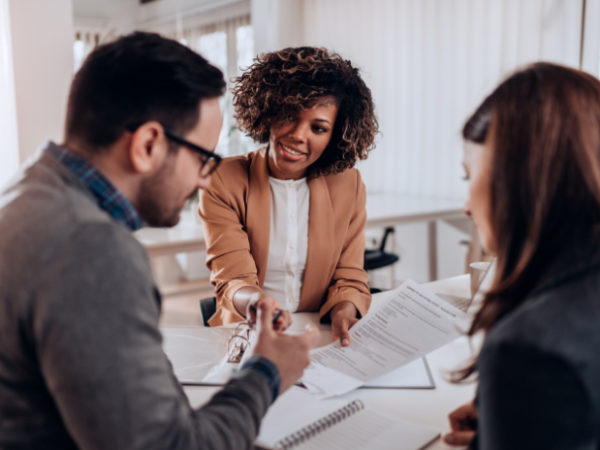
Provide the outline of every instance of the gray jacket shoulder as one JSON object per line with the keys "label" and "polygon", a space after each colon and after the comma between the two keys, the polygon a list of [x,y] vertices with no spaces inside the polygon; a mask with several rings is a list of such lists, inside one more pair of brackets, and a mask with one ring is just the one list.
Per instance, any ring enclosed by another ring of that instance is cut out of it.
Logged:
{"label": "gray jacket shoulder", "polygon": [[[136,256],[143,257],[145,253],[142,247],[126,228],[114,223],[107,213],[98,207],[95,200],[84,185],[67,169],[47,155],[42,155],[39,160],[23,170],[15,183],[0,195],[0,233],[4,236],[0,241],[1,250],[11,253],[16,252],[26,255],[35,254],[35,260],[48,262],[57,252],[63,253],[71,247],[70,240],[82,227],[92,226],[98,229],[112,229],[111,243],[116,239],[120,244],[128,247]],[[89,239],[103,239],[103,232],[96,235],[89,235]],[[14,227],[15,222],[19,224],[18,228]]]}
{"label": "gray jacket shoulder", "polygon": [[597,296],[600,291],[600,267],[592,268],[549,289],[543,290],[528,299],[514,311],[500,321],[489,333],[486,339],[486,346],[498,345],[504,342],[536,349],[563,358],[575,367],[586,366],[600,378],[600,360],[596,359],[597,351],[600,346],[600,333],[597,320],[600,315],[600,303]]}

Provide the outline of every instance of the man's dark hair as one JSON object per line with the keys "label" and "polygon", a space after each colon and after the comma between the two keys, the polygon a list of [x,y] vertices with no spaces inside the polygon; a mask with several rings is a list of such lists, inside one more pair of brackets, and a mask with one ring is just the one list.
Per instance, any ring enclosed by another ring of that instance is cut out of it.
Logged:
{"label": "man's dark hair", "polygon": [[219,97],[224,93],[225,83],[222,72],[197,53],[177,42],[152,33],[134,32],[97,48],[87,58],[75,76],[69,94],[65,128],[66,141],[73,139],[83,142],[90,151],[97,151],[112,144],[127,130],[133,131],[146,121],[155,120],[177,133],[185,134],[198,122],[198,106],[201,99]]}

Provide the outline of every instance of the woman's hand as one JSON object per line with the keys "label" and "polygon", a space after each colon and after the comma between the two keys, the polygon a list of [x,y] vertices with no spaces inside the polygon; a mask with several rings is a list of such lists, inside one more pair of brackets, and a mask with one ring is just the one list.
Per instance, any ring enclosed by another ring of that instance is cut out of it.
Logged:
{"label": "woman's hand", "polygon": [[448,444],[454,446],[468,446],[474,438],[477,426],[477,412],[473,401],[461,406],[449,414],[449,419],[451,427],[451,432],[445,435],[443,439]]}
{"label": "woman's hand", "polygon": [[330,314],[332,326],[332,334],[334,338],[339,339],[342,346],[350,346],[350,337],[348,331],[358,320],[356,307],[350,301],[344,301],[335,305],[332,309]]}

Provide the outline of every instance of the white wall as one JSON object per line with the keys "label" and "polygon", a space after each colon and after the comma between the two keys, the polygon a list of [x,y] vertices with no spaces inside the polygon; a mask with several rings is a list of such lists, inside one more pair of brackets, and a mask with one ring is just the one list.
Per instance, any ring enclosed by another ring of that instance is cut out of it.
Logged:
{"label": "white wall", "polygon": [[[523,64],[542,59],[578,66],[579,60],[582,8],[582,0],[285,0],[279,4],[277,17],[300,21],[302,30],[295,38],[300,44],[323,46],[339,52],[360,67],[365,80],[372,90],[381,131],[376,147],[367,161],[358,164],[369,192],[384,191],[460,199],[466,198],[466,183],[462,182],[460,129],[468,114],[503,77]],[[398,227],[395,241],[403,260],[397,266],[397,279],[413,278],[419,281],[427,280],[427,232],[424,224]],[[460,274],[464,268],[465,247],[459,244],[465,235],[448,226],[439,226],[439,277]],[[253,23],[261,4],[264,15],[271,0],[253,0]],[[271,39],[269,49],[283,46]],[[294,42],[294,36],[287,35],[286,40]],[[299,4],[301,8],[300,15],[294,10]]]}
{"label": "white wall", "polygon": [[297,46],[302,45],[303,25],[303,20],[302,20],[304,9],[302,1],[294,0],[252,0],[251,13],[251,19],[253,27],[255,50],[257,54],[277,50],[281,48]]}
{"label": "white wall", "polygon": [[376,149],[361,169],[369,189],[458,198],[464,198],[466,190],[461,180],[461,142],[459,133],[464,120],[480,100],[507,74],[523,64],[542,59],[578,66],[582,0],[304,0],[303,43],[324,46],[338,51],[361,67],[368,83],[372,88],[382,132]]}
{"label": "white wall", "polygon": [[71,0],[40,1],[36,0],[9,0],[10,10],[10,25],[12,36],[12,49],[19,149],[19,159],[21,163],[34,153],[47,139],[62,140],[67,93],[72,78],[73,64],[73,24]]}
{"label": "white wall", "polygon": [[600,0],[586,0],[586,11],[585,18],[583,47],[582,56],[582,69],[591,73],[600,78]]}
{"label": "white wall", "polygon": [[19,161],[18,154],[18,140],[16,116],[16,109],[14,89],[12,47],[9,4],[9,0],[0,0],[0,100],[0,135],[3,141],[0,147],[0,187],[4,185],[7,181],[17,170]]}

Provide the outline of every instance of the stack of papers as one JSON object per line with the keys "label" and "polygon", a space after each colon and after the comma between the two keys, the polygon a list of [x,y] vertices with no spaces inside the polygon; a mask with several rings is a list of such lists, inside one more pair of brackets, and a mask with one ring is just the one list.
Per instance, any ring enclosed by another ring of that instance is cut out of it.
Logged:
{"label": "stack of papers", "polygon": [[372,308],[367,315],[354,325],[350,331],[351,343],[350,347],[341,347],[338,342],[311,351],[312,364],[305,370],[302,382],[310,391],[323,398],[344,394],[410,362],[453,340],[467,329],[469,322],[468,316],[462,311],[411,281],[407,281],[397,289],[383,293],[381,297],[374,299]]}

